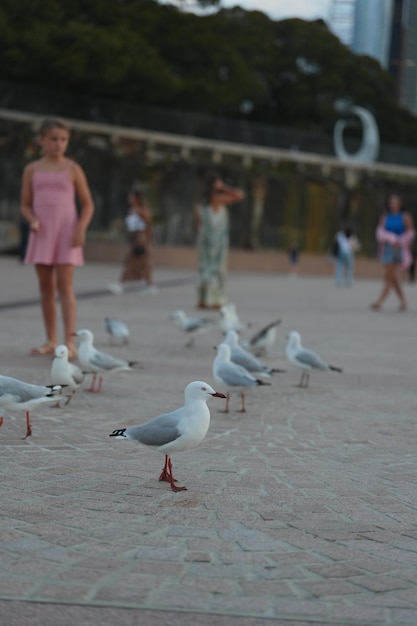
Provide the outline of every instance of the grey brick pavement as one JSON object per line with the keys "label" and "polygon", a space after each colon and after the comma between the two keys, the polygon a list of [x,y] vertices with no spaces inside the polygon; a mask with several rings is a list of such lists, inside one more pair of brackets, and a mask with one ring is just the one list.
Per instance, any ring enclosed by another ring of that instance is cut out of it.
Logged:
{"label": "grey brick pavement", "polygon": [[[283,321],[270,363],[285,368],[285,334],[298,329],[307,345],[346,371],[341,375],[313,373],[309,390],[296,388],[300,373],[291,370],[275,378],[271,387],[259,388],[247,398],[247,414],[237,413],[238,397],[232,398],[232,413],[224,415],[222,401],[210,401],[212,420],[208,435],[199,448],[173,457],[175,474],[189,491],[174,493],[157,480],[163,456],[131,443],[111,440],[107,435],[115,428],[138,423],[181,404],[184,385],[196,378],[212,383],[213,346],[222,338],[218,329],[198,338],[193,349],[185,349],[182,333],[166,319],[178,307],[193,312],[194,289],[192,272],[157,269],[155,279],[163,286],[158,297],[129,293],[117,298],[100,290],[118,274],[118,267],[91,264],[77,273],[77,292],[96,295],[79,299],[79,325],[93,330],[99,347],[140,360],[142,370],[105,380],[102,394],[79,393],[67,408],[43,408],[33,413],[33,436],[23,442],[24,415],[7,416],[0,431],[1,465],[0,621],[2,625],[51,624],[199,624],[256,626],[270,619],[282,624],[416,625],[417,621],[416,358],[417,287],[409,286],[410,312],[398,314],[393,299],[382,314],[367,309],[379,288],[377,281],[357,281],[351,289],[336,289],[330,277],[313,278],[233,274],[229,278],[229,293],[243,318],[258,327],[280,315]],[[43,338],[37,305],[1,309],[1,305],[38,296],[31,269],[3,257],[0,309],[0,372],[39,383],[49,381],[50,360],[28,357],[28,349]],[[133,331],[130,346],[110,348],[102,321],[105,315],[122,318]]]}

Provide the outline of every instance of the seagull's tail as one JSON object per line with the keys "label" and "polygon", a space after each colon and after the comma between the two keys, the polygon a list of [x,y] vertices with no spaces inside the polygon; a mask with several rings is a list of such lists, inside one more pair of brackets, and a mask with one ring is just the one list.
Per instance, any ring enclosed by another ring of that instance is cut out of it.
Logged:
{"label": "seagull's tail", "polygon": [[331,365],[329,365],[329,369],[332,371],[340,373],[344,372],[343,371],[342,369]]}
{"label": "seagull's tail", "polygon": [[69,385],[46,385],[47,388],[50,389],[50,393],[45,394],[47,397],[51,397],[55,396],[62,395],[63,389]]}
{"label": "seagull's tail", "polygon": [[257,386],[271,385],[271,383],[267,382],[264,381],[260,379],[256,379],[256,382]]}
{"label": "seagull's tail", "polygon": [[142,368],[142,366],[138,363],[140,362],[134,361],[128,361],[128,366],[131,368]]}
{"label": "seagull's tail", "polygon": [[114,430],[111,434],[107,435],[110,437],[123,438],[127,438],[125,434],[126,428],[122,428],[124,429],[118,429]]}

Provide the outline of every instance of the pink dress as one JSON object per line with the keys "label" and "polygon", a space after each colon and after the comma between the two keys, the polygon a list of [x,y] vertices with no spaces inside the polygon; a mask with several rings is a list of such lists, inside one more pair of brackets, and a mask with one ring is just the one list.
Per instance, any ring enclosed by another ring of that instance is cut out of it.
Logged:
{"label": "pink dress", "polygon": [[68,161],[66,169],[59,171],[42,171],[35,166],[32,181],[33,213],[40,223],[40,227],[38,233],[30,232],[24,263],[29,264],[43,264],[47,265],[66,264],[80,266],[84,263],[82,246],[71,247],[71,241],[74,229],[78,220],[77,210],[75,200],[75,191],[70,172],[73,165],[72,161]]}

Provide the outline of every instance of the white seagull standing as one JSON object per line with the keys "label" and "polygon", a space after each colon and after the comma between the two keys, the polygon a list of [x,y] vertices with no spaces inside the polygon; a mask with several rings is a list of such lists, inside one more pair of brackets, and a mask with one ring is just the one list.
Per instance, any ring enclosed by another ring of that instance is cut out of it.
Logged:
{"label": "white seagull standing", "polygon": [[213,377],[221,386],[227,390],[225,412],[229,412],[230,390],[239,390],[241,398],[241,412],[246,412],[245,401],[245,390],[251,388],[263,385],[268,385],[270,384],[256,378],[242,366],[236,364],[231,361],[231,350],[229,344],[224,343],[217,345],[217,354],[213,362]]}
{"label": "white seagull standing", "polygon": [[197,316],[189,318],[183,310],[177,310],[170,315],[170,319],[174,320],[177,325],[190,337],[184,346],[191,347],[193,344],[196,336],[205,332],[210,328],[214,326],[214,321],[208,318]]}
{"label": "white seagull standing", "polygon": [[[84,372],[93,374],[93,378],[91,386],[87,391],[93,392],[97,393],[101,391],[102,381],[102,374],[123,371],[131,371],[134,365],[138,365],[136,361],[129,361],[122,359],[118,359],[107,353],[96,349],[93,344],[94,339],[93,334],[89,329],[81,329],[74,334],[80,339],[78,353],[78,357]],[[98,377],[98,384],[95,388],[95,382]]]}
{"label": "white seagull standing", "polygon": [[275,368],[271,368],[262,362],[252,354],[239,345],[239,339],[238,334],[234,331],[230,330],[226,334],[224,342],[230,346],[231,354],[230,358],[233,363],[240,365],[243,367],[255,376],[262,376],[270,379],[273,373],[282,373],[286,371]]}
{"label": "white seagull standing", "polygon": [[117,319],[113,319],[106,317],[104,321],[105,327],[110,337],[110,342],[112,345],[115,338],[116,342],[120,339],[120,343],[125,344],[129,343],[129,338],[130,332],[128,326],[122,321]]}
{"label": "white seagull standing", "polygon": [[295,331],[291,331],[287,337],[286,354],[290,362],[301,368],[302,372],[299,385],[301,387],[308,387],[310,374],[310,370],[314,369],[316,370],[342,372],[343,370],[327,363],[316,353],[303,347],[301,343],[301,337],[299,333]]}
{"label": "white seagull standing", "polygon": [[[52,403],[56,403],[57,399],[62,393],[62,385],[52,385],[42,386],[28,383],[12,377],[0,375],[0,409],[13,411],[14,410],[25,411],[26,415],[26,434],[23,440],[31,435],[32,431],[30,421],[30,411],[39,405]],[[3,422],[3,416],[0,420],[0,427]]]}
{"label": "white seagull standing", "polygon": [[236,305],[232,303],[228,303],[220,307],[220,310],[219,310],[221,318],[220,323],[220,328],[224,336],[229,330],[233,330],[239,332],[245,329],[249,325],[246,325],[241,322],[236,309]]}
{"label": "white seagull standing", "polygon": [[73,395],[83,382],[85,375],[76,365],[68,361],[68,346],[64,345],[58,345],[55,350],[55,356],[52,362],[50,377],[53,385],[61,385],[65,386],[64,395],[68,397],[64,405],[68,405]]}
{"label": "white seagull standing", "polygon": [[185,401],[183,406],[173,411],[159,416],[141,425],[114,430],[109,436],[113,437],[130,439],[161,452],[165,455],[165,463],[158,481],[169,481],[172,491],[178,491],[186,490],[185,486],[178,486],[172,472],[171,454],[196,447],[206,436],[210,422],[210,413],[206,403],[210,397],[226,398],[223,394],[217,392],[209,385],[202,381],[195,381],[188,384],[184,392]]}
{"label": "white seagull standing", "polygon": [[249,339],[242,343],[243,346],[252,352],[257,356],[260,356],[268,354],[276,340],[277,334],[277,327],[281,322],[281,318],[264,327]]}

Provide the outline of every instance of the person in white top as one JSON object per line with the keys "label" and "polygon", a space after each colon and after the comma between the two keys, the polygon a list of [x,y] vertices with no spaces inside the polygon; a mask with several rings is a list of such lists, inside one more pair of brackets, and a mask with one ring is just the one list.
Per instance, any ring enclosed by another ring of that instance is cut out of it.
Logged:
{"label": "person in white top", "polygon": [[153,285],[150,259],[150,248],[153,238],[152,232],[151,215],[150,211],[141,192],[137,191],[132,191],[129,195],[129,211],[125,219],[125,224],[130,245],[129,251],[124,261],[124,267],[119,282],[107,284],[107,289],[117,295],[123,293],[126,282],[140,281],[145,281],[145,286],[139,291],[142,293],[156,294],[158,291],[157,286]]}

